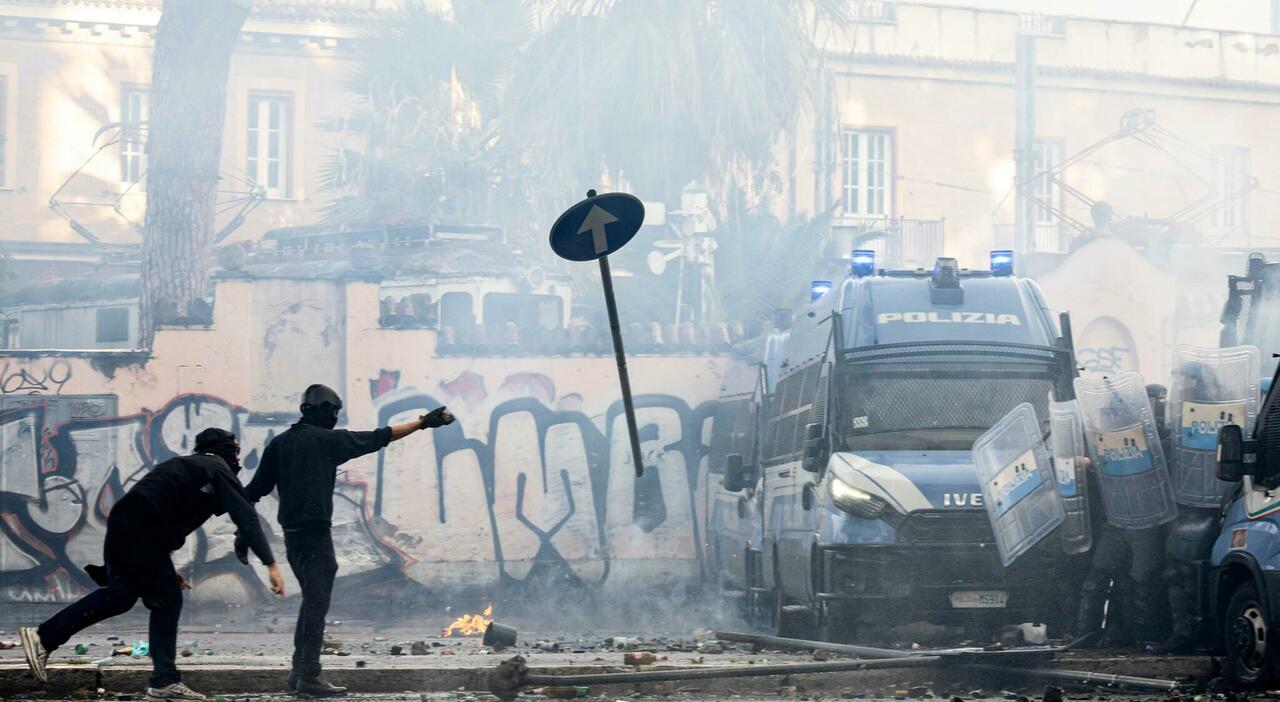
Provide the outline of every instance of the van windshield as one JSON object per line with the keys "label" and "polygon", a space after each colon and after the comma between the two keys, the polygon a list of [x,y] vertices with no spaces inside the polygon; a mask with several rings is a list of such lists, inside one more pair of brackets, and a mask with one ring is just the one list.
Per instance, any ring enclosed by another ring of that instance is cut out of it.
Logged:
{"label": "van windshield", "polygon": [[836,377],[836,401],[831,422],[839,444],[846,450],[966,450],[983,433],[1022,402],[1030,403],[1047,429],[1049,397],[1054,385],[1054,365],[972,357],[968,360],[914,358],[907,362],[884,359],[869,363],[843,364]]}

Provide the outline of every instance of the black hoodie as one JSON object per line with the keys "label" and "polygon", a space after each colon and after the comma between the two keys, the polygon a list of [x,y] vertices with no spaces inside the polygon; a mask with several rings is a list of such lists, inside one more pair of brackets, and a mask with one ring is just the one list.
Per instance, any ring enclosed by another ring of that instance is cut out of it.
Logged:
{"label": "black hoodie", "polygon": [[379,450],[390,442],[392,432],[388,426],[371,431],[353,431],[325,428],[305,420],[296,423],[269,442],[254,476],[246,488],[248,500],[256,502],[274,489],[278,489],[279,508],[278,521],[287,533],[314,528],[327,529],[331,524],[337,467],[350,460]]}
{"label": "black hoodie", "polygon": [[171,459],[158,465],[129,490],[124,499],[144,498],[160,517],[160,527],[171,551],[180,548],[188,535],[214,515],[228,514],[251,549],[265,565],[273,564],[275,560],[254,508],[247,498],[242,485],[223,459],[209,454],[196,454]]}

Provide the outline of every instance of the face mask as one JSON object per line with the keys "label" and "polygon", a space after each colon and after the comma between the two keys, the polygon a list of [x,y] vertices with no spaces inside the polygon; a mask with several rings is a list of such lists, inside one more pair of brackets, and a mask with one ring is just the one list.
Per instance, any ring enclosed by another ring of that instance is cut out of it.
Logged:
{"label": "face mask", "polygon": [[207,449],[207,452],[224,460],[234,473],[238,474],[242,468],[239,459],[240,449],[238,443],[230,442],[221,442]]}
{"label": "face mask", "polygon": [[316,426],[327,429],[333,429],[336,425],[341,408],[335,408],[330,405],[326,404],[319,407],[312,407],[305,411],[302,418],[304,422]]}

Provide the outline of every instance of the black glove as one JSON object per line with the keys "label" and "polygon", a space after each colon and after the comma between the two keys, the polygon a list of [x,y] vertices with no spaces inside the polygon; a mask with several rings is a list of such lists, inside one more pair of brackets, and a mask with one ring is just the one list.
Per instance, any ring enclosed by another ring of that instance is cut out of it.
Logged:
{"label": "black glove", "polygon": [[249,561],[248,555],[249,549],[247,541],[238,530],[235,535],[234,544],[234,552],[238,560],[243,564],[248,565]]}
{"label": "black glove", "polygon": [[420,417],[420,424],[421,428],[436,428],[450,424],[454,422],[455,418],[452,414],[448,412],[446,407],[440,407],[427,414]]}

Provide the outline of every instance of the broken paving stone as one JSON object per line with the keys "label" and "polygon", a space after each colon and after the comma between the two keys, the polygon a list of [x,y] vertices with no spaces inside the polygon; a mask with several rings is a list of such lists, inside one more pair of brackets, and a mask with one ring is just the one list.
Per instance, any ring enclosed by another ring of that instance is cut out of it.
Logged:
{"label": "broken paving stone", "polygon": [[429,651],[425,641],[418,640],[412,643],[411,646],[411,655],[427,655]]}
{"label": "broken paving stone", "polygon": [[812,660],[818,662],[823,662],[831,660],[831,654],[827,651],[819,649],[812,652]]}
{"label": "broken paving stone", "polygon": [[402,646],[398,645],[392,645],[389,650],[390,655],[397,656],[403,655],[404,650]]}
{"label": "broken paving stone", "polygon": [[723,644],[718,641],[708,641],[698,645],[696,649],[698,653],[707,654],[721,654],[725,652],[725,648]]}
{"label": "broken paving stone", "polygon": [[933,697],[932,693],[927,686],[917,685],[918,686],[913,686],[908,689],[908,696],[914,699],[925,699]]}
{"label": "broken paving stone", "polygon": [[193,653],[190,649],[183,649],[180,655],[183,657],[190,657],[194,654]]}
{"label": "broken paving stone", "polygon": [[357,660],[355,664],[357,668],[365,668],[366,666],[366,661],[362,660]]}
{"label": "broken paving stone", "polygon": [[351,652],[343,650],[338,650],[340,651],[336,651],[336,655],[340,657],[347,657],[351,655]]}
{"label": "broken paving stone", "polygon": [[1061,688],[1053,686],[1047,686],[1044,691],[1043,696],[1043,702],[1063,702],[1064,696],[1063,690]]}

